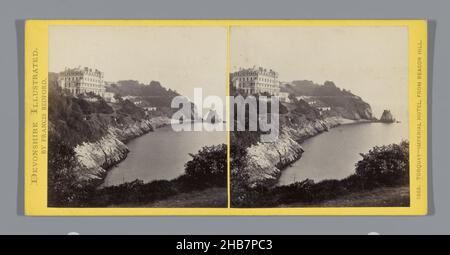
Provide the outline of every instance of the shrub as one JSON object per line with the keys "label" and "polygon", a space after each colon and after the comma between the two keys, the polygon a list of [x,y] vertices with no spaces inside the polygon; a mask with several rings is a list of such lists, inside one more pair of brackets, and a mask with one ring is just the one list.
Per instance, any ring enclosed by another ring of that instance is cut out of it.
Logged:
{"label": "shrub", "polygon": [[93,141],[104,135],[108,131],[103,126],[88,120],[90,118],[89,114],[94,113],[105,113],[113,110],[103,101],[95,102],[99,105],[95,105],[82,99],[73,97],[64,93],[58,85],[53,83],[49,83],[49,100],[48,118],[49,122],[49,136],[60,136],[68,146],[72,147],[84,141]]}
{"label": "shrub", "polygon": [[409,142],[404,141],[399,144],[393,144],[385,146],[376,146],[367,153],[363,153],[359,154],[364,158],[356,164],[356,175],[362,178],[363,183],[368,187],[387,186],[400,185],[409,183]]}
{"label": "shrub", "polygon": [[186,176],[190,179],[193,185],[210,186],[214,186],[225,187],[227,184],[227,147],[224,143],[220,145],[212,146],[206,146],[201,149],[197,154],[189,154],[193,158],[185,164],[185,172]]}
{"label": "shrub", "polygon": [[135,180],[135,181],[124,183],[120,185],[107,187],[101,189],[92,194],[92,198],[90,202],[90,206],[102,206],[136,204],[142,204],[149,203],[153,201],[166,198],[177,193],[177,190],[175,186],[171,181],[163,180],[156,180],[149,183],[145,183],[141,180]]}
{"label": "shrub", "polygon": [[48,205],[51,207],[67,206],[65,207],[76,206],[82,206],[89,197],[92,190],[91,183],[79,179],[76,175],[76,171],[82,169],[76,158],[75,153],[72,148],[56,136],[49,136],[48,146],[49,150],[48,167]]}
{"label": "shrub", "polygon": [[125,115],[129,115],[133,117],[135,119],[141,119],[145,117],[145,113],[143,109],[137,106],[132,102],[128,100],[123,100],[119,102],[120,106],[118,112]]}

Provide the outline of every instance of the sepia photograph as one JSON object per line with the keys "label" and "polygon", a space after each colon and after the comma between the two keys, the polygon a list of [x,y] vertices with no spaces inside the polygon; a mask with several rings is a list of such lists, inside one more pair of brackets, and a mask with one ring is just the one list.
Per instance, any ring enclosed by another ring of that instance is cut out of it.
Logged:
{"label": "sepia photograph", "polygon": [[[323,207],[410,207],[408,79],[408,31],[406,27],[393,26],[237,26],[230,29],[230,95],[246,99],[230,102],[235,108],[249,109],[245,115],[235,116],[232,120],[236,126],[242,125],[245,129],[231,131],[231,208],[288,208]],[[268,142],[263,140],[268,133],[275,133],[277,137]],[[271,120],[268,128],[266,123],[261,123],[261,119]],[[268,105],[269,97],[278,99]]]}
{"label": "sepia photograph", "polygon": [[48,33],[49,70],[48,77],[48,207],[134,207],[157,208],[207,208],[228,207],[227,175],[227,133],[225,129],[224,105],[227,88],[227,27],[201,26],[49,26]]}
{"label": "sepia photograph", "polygon": [[427,213],[427,57],[426,22],[421,20],[106,20],[93,21],[34,20],[26,22],[25,122],[25,193],[26,215],[113,215],[117,216],[180,215],[192,216],[271,215],[423,215]]}

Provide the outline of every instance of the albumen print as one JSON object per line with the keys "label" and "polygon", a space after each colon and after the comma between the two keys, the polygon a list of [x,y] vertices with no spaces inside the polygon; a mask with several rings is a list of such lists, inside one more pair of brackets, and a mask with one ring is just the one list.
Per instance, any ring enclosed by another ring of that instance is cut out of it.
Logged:
{"label": "albumen print", "polygon": [[[273,142],[263,143],[260,137],[266,132],[232,132],[231,139],[232,148],[231,191],[232,207],[408,207],[410,203],[409,177],[408,80],[408,36],[406,27],[283,27],[231,27],[230,41],[231,55],[231,94],[260,98],[247,103],[259,106],[264,103],[259,96],[279,97],[279,137]],[[259,110],[259,119],[266,113]]]}
{"label": "albumen print", "polygon": [[[53,26],[49,29],[49,106],[48,202],[51,207],[227,207],[227,136],[222,118],[211,119],[215,110],[207,105],[201,110],[194,102],[194,89],[198,88],[207,95],[213,95],[224,98],[226,94],[226,66],[227,30],[222,27],[151,27]],[[215,132],[199,131],[174,131],[182,128],[207,125],[220,130]],[[187,111],[179,110],[180,103],[186,103]],[[178,114],[182,118],[173,119]]]}
{"label": "albumen print", "polygon": [[427,22],[422,20],[31,20],[26,22],[25,49],[25,211],[27,215],[108,216],[148,216],[183,215],[187,216],[278,215],[423,215],[427,212]]}

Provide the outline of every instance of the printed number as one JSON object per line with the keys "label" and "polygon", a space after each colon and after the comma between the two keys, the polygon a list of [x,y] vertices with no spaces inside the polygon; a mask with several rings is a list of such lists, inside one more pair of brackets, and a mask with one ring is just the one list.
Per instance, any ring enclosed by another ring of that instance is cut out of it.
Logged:
{"label": "printed number", "polygon": [[220,240],[221,244],[220,249],[225,250],[246,250],[250,249],[252,250],[256,249],[263,250],[268,250],[272,249],[272,240]]}

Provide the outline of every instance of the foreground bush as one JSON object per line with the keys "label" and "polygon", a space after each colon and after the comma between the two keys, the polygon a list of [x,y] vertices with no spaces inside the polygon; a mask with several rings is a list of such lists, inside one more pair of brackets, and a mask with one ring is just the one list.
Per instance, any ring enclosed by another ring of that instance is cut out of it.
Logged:
{"label": "foreground bush", "polygon": [[77,160],[73,149],[57,136],[49,136],[48,146],[49,150],[49,155],[51,155],[48,159],[48,205],[51,207],[58,207],[62,206],[75,207],[85,205],[85,201],[88,199],[92,192],[92,184],[87,181],[80,180],[76,174],[76,170],[82,169]]}
{"label": "foreground bush", "polygon": [[409,183],[409,142],[403,142],[399,144],[393,144],[386,146],[376,146],[367,153],[360,155],[364,158],[356,164],[356,175],[362,178],[362,182],[366,185],[366,188],[371,188],[381,186],[401,185]]}
{"label": "foreground bush", "polygon": [[215,146],[206,146],[201,149],[197,154],[189,154],[193,159],[185,164],[185,169],[186,175],[191,181],[193,185],[198,185],[215,186],[226,187],[227,183],[227,146],[223,144]]}

